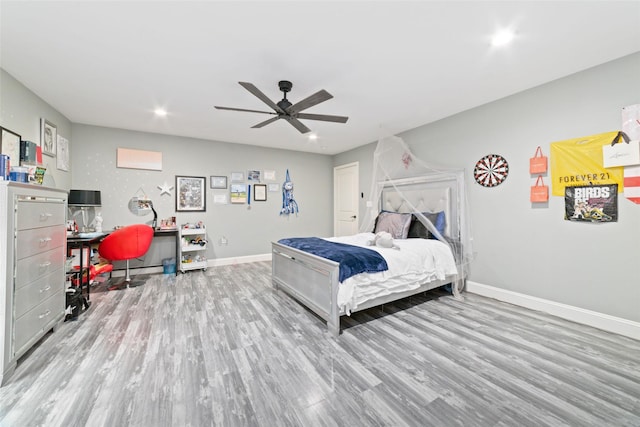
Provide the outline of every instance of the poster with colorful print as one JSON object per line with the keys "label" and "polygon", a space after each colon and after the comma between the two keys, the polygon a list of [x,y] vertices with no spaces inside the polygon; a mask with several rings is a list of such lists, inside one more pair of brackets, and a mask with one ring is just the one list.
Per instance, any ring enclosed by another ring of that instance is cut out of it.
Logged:
{"label": "poster with colorful print", "polygon": [[623,167],[604,168],[603,164],[602,149],[603,145],[611,144],[613,138],[617,136],[617,131],[551,143],[550,157],[552,185],[552,196],[565,196],[564,190],[567,186],[618,184],[619,191],[623,193]]}
{"label": "poster with colorful print", "polygon": [[565,187],[565,220],[581,222],[593,222],[597,223],[612,222],[617,222],[618,209],[617,204],[617,184],[611,184],[609,185],[577,186],[571,187]]}

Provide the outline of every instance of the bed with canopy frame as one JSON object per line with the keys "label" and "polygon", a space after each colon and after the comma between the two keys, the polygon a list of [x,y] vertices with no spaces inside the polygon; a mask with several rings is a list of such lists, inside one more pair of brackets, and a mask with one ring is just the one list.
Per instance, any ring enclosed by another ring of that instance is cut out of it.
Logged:
{"label": "bed with canopy frame", "polygon": [[[326,238],[327,241],[370,248],[380,253],[388,263],[388,271],[364,272],[341,281],[341,262],[291,246],[289,238],[272,243],[272,280],[275,287],[284,291],[326,321],[330,333],[337,337],[340,332],[340,317],[449,284],[455,297],[461,298],[471,254],[471,241],[467,213],[464,170],[428,165],[413,156],[406,144],[399,137],[389,137],[380,140],[374,154],[374,171],[372,179],[370,199],[375,207],[368,212],[360,226],[360,233],[355,236]],[[403,221],[410,215],[412,228],[423,230],[420,238],[396,238],[392,249],[369,246],[374,233],[382,227],[379,218],[382,213],[387,217],[402,216]]]}

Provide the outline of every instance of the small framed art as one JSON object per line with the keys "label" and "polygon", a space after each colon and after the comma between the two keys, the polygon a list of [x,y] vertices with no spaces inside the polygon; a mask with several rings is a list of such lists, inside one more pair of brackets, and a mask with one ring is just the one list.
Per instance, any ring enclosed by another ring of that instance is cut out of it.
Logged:
{"label": "small framed art", "polygon": [[266,201],[267,199],[267,185],[265,184],[254,184],[254,201]]}
{"label": "small framed art", "polygon": [[49,156],[56,157],[57,126],[47,120],[41,117],[41,143],[42,153]]}
{"label": "small framed art", "polygon": [[271,192],[276,192],[280,191],[280,185],[277,183],[269,183],[268,186],[268,191]]}
{"label": "small framed art", "polygon": [[247,202],[247,184],[231,184],[230,189],[230,200],[232,204],[243,204]]}
{"label": "small framed art", "polygon": [[226,189],[227,187],[227,176],[210,176],[210,188],[213,189]]}
{"label": "small framed art", "polygon": [[250,181],[255,181],[260,182],[261,178],[261,171],[257,170],[248,170],[247,175],[247,180]]}
{"label": "small framed art", "polygon": [[21,136],[5,128],[0,127],[0,151],[1,153],[9,156],[11,164],[18,165],[20,160],[20,148]]}
{"label": "small framed art", "polygon": [[206,177],[184,176],[176,176],[176,211],[181,212],[202,212],[206,211]]}
{"label": "small framed art", "polygon": [[65,138],[59,135],[58,134],[57,148],[57,152],[56,163],[57,169],[65,171],[69,171],[69,141]]}
{"label": "small framed art", "polygon": [[244,182],[244,173],[242,172],[231,172],[231,182]]}

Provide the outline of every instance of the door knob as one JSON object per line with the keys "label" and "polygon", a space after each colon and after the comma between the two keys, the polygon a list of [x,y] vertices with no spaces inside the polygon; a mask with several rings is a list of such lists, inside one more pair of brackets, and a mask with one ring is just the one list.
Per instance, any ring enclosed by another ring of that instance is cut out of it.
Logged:
{"label": "door knob", "polygon": [[354,215],[349,218],[353,219],[356,219],[356,215]]}

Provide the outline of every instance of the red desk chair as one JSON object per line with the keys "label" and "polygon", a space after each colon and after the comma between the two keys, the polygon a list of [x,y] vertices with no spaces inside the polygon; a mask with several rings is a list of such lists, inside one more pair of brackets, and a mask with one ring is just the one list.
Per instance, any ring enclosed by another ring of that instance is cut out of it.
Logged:
{"label": "red desk chair", "polygon": [[100,244],[98,251],[100,256],[110,261],[126,261],[126,275],[124,283],[109,287],[109,290],[117,289],[124,285],[128,288],[131,282],[129,267],[129,260],[143,256],[148,251],[154,235],[154,230],[150,226],[143,224],[134,224],[117,230],[107,236]]}

